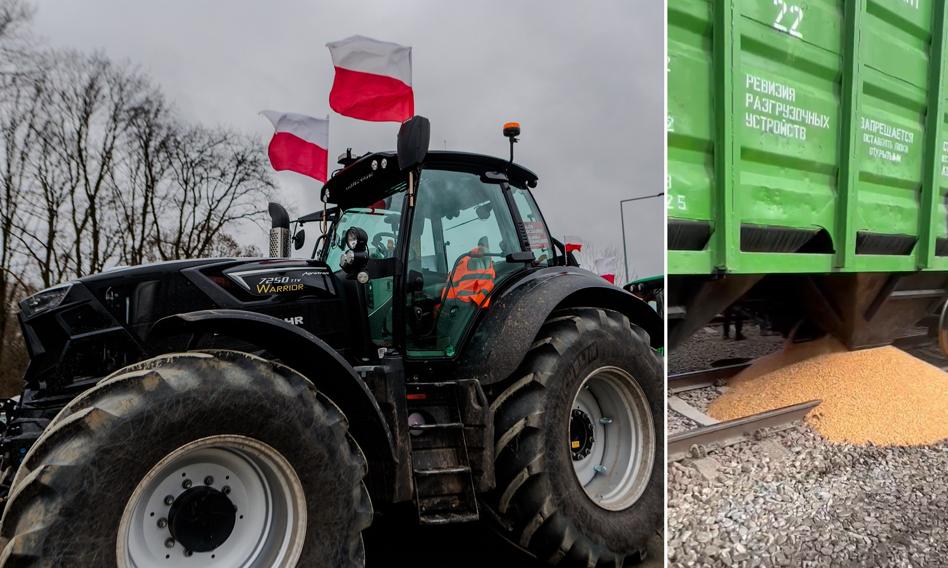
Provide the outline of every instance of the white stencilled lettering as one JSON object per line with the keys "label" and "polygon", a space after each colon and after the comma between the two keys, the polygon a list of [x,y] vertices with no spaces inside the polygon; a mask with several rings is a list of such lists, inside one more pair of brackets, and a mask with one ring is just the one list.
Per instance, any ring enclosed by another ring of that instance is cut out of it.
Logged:
{"label": "white stencilled lettering", "polygon": [[866,145],[868,156],[894,163],[902,163],[905,156],[909,154],[915,139],[915,133],[879,120],[869,118],[862,116],[860,120],[860,127],[863,132],[862,141]]}
{"label": "white stencilled lettering", "polygon": [[804,9],[800,6],[796,4],[788,4],[786,0],[773,0],[774,5],[778,7],[778,14],[772,25],[776,29],[799,39],[803,39],[802,33],[799,29],[804,17]]}
{"label": "white stencilled lettering", "polygon": [[667,209],[672,210],[687,211],[687,201],[685,195],[676,195],[666,194],[666,203]]}
{"label": "white stencilled lettering", "polygon": [[771,134],[803,141],[807,140],[807,129],[811,127],[826,130],[830,128],[830,119],[829,115],[797,106],[797,92],[795,88],[786,84],[762,78],[749,73],[745,77],[745,126]]}

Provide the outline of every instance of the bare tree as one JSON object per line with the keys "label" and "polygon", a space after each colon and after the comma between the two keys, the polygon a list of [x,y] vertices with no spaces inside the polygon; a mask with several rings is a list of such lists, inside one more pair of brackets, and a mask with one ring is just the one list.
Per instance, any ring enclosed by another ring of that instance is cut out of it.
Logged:
{"label": "bare tree", "polygon": [[260,222],[274,185],[263,147],[256,141],[227,129],[184,124],[158,88],[145,76],[128,65],[119,65],[100,55],[38,48],[26,39],[31,8],[24,0],[0,0],[0,343],[0,372],[5,367],[16,326],[11,324],[16,301],[34,290],[103,270],[110,265],[133,265],[148,261],[210,256],[259,255],[254,247],[242,247],[232,236],[240,224]]}
{"label": "bare tree", "polygon": [[110,214],[107,202],[110,196],[107,183],[111,179],[116,157],[117,143],[128,127],[127,112],[130,106],[138,103],[142,93],[142,83],[138,77],[114,66],[106,59],[96,55],[81,62],[75,55],[69,55],[58,79],[52,106],[59,119],[52,131],[53,141],[61,150],[60,154],[70,187],[75,188],[70,194],[69,217],[73,232],[73,271],[77,277],[103,270],[118,246],[115,220]]}
{"label": "bare tree", "polygon": [[167,204],[169,162],[175,127],[171,113],[162,95],[155,91],[127,110],[128,126],[125,137],[125,150],[116,161],[110,180],[112,199],[119,231],[119,261],[125,265],[133,265],[155,259],[156,255],[151,249],[156,241],[157,228],[154,223],[155,216],[152,211],[162,211]]}
{"label": "bare tree", "polygon": [[211,131],[201,128],[192,128],[175,139],[170,159],[172,185],[168,197],[168,210],[165,214],[157,207],[152,208],[157,235],[157,247],[161,259],[188,258],[205,256],[225,227],[237,223],[259,219],[273,187],[273,182],[261,146],[251,139],[221,130]]}
{"label": "bare tree", "polygon": [[222,232],[212,243],[207,252],[206,256],[211,257],[257,257],[262,256],[259,248],[253,245],[242,246],[230,235]]}
{"label": "bare tree", "polygon": [[[24,264],[17,230],[22,212],[22,200],[19,193],[28,182],[29,163],[32,156],[34,132],[33,125],[37,115],[36,87],[26,80],[4,81],[0,106],[0,197],[0,307],[0,338],[7,337],[13,305],[18,296],[27,286],[27,280],[23,274]],[[5,342],[0,347],[0,367],[4,362]]]}
{"label": "bare tree", "polygon": [[72,264],[71,247],[65,245],[69,233],[64,226],[71,194],[76,188],[69,183],[68,173],[64,170],[52,136],[44,135],[54,119],[47,116],[35,126],[38,134],[35,141],[37,147],[31,171],[33,182],[30,186],[20,188],[20,195],[24,197],[26,214],[19,228],[19,238],[23,244],[24,253],[32,262],[34,271],[43,287],[47,287],[72,277],[70,268]]}
{"label": "bare tree", "polygon": [[208,256],[228,227],[259,220],[274,185],[262,147],[256,141],[228,130],[182,125],[157,89],[131,68],[115,65],[100,56],[83,56],[72,53],[51,52],[42,99],[42,118],[34,128],[38,153],[33,162],[34,190],[28,206],[29,222],[22,224],[21,238],[43,285],[100,271],[110,264],[132,265],[147,261]]}
{"label": "bare tree", "polygon": [[0,0],[0,53],[8,51],[17,46],[16,40],[20,39],[26,27],[32,18],[33,12],[33,7],[23,0]]}
{"label": "bare tree", "polygon": [[[16,229],[21,211],[19,189],[26,181],[31,149],[32,123],[37,115],[35,89],[29,73],[24,73],[32,66],[24,65],[25,59],[21,48],[22,32],[32,15],[31,7],[21,0],[0,0],[0,370],[18,367],[24,356],[19,342],[11,341],[17,332],[12,317],[17,299],[29,289],[28,279],[24,274],[24,262],[16,235]],[[8,378],[4,372],[0,372],[0,383]]]}

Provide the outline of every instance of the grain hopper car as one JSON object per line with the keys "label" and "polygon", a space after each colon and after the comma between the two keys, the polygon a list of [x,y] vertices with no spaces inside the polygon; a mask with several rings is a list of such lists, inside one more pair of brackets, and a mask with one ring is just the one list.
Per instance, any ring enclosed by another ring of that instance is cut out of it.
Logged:
{"label": "grain hopper car", "polygon": [[735,306],[773,328],[788,334],[830,333],[852,348],[877,346],[937,329],[948,288],[948,144],[945,53],[946,6],[939,0],[670,0],[668,4],[668,175],[667,179],[669,303],[669,343],[673,348],[727,307]]}

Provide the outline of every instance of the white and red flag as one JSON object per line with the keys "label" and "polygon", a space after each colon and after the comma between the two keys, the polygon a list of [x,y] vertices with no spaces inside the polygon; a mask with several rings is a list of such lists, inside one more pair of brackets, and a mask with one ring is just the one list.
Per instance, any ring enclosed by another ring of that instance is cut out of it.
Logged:
{"label": "white and red flag", "polygon": [[268,154],[272,167],[278,171],[290,170],[324,182],[328,180],[328,141],[329,121],[300,114],[274,111],[262,111],[261,113],[272,122],[275,131],[268,148]]}
{"label": "white and red flag", "polygon": [[335,69],[335,78],[330,94],[330,107],[340,114],[362,120],[382,122],[387,121],[402,122],[414,116],[414,105],[412,83],[411,47],[355,35],[345,39],[327,44]]}
{"label": "white and red flag", "polygon": [[616,257],[611,256],[609,257],[600,257],[595,260],[595,272],[603,278],[613,284],[615,284],[617,261]]}
{"label": "white and red flag", "polygon": [[568,235],[564,235],[564,245],[565,253],[576,252],[581,252],[583,247],[584,240],[580,237],[575,235]]}

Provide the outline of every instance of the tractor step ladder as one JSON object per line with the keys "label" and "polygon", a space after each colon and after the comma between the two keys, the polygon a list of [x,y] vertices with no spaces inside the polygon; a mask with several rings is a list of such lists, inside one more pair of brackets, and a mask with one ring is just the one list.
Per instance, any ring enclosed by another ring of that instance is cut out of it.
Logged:
{"label": "tractor step ladder", "polygon": [[432,525],[475,521],[479,519],[474,482],[465,436],[465,425],[462,421],[458,400],[457,385],[451,382],[436,383],[418,383],[408,385],[408,415],[422,415],[424,422],[409,427],[411,446],[412,468],[418,517],[421,524]]}

